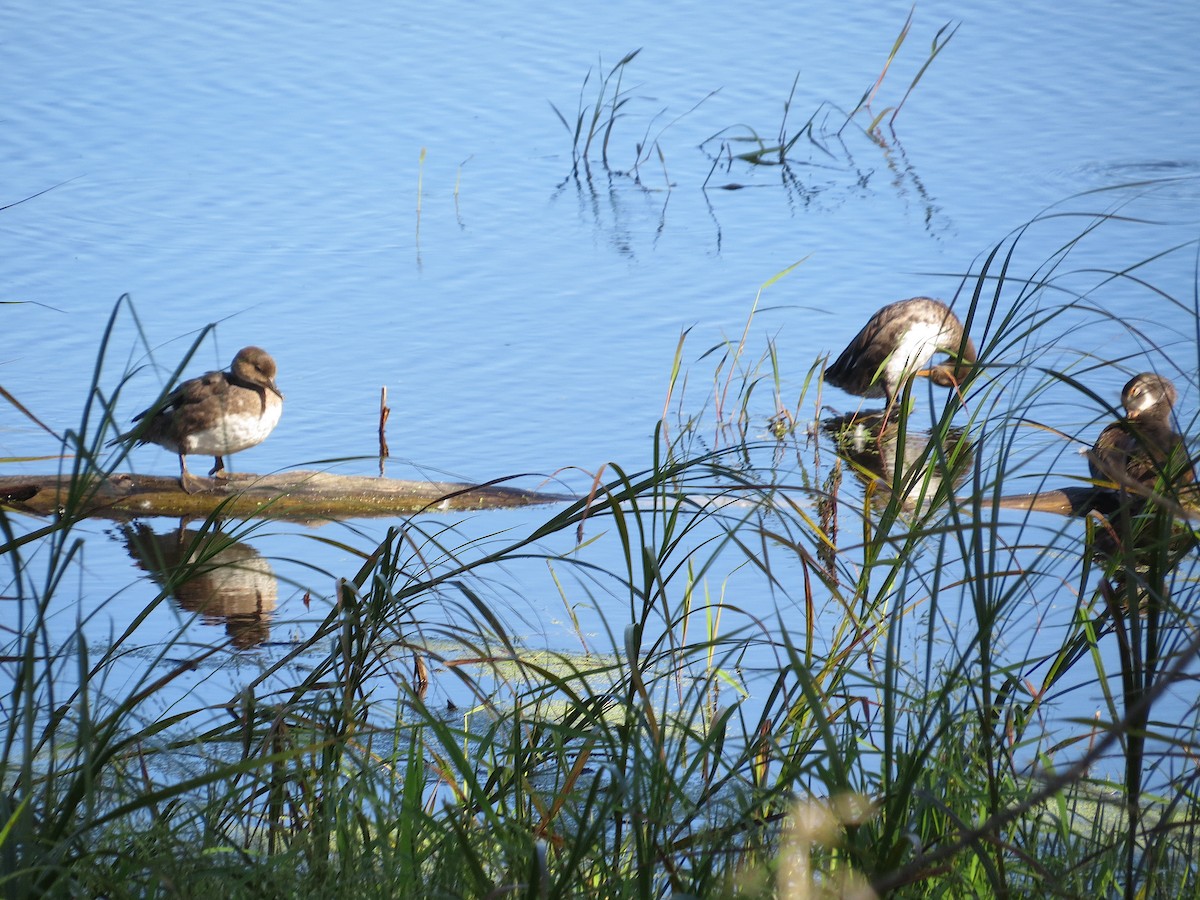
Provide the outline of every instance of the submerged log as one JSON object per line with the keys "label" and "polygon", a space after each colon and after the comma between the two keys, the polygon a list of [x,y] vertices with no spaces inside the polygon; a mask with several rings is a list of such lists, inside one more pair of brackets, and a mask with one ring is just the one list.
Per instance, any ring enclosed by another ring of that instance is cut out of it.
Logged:
{"label": "submerged log", "polygon": [[263,476],[235,474],[229,482],[195,478],[208,489],[189,494],[182,490],[178,477],[119,474],[96,480],[87,485],[73,484],[69,476],[0,476],[0,507],[38,514],[50,514],[70,506],[85,515],[115,518],[150,517],[264,516],[293,519],[348,518],[462,510],[505,508],[570,501],[575,497],[504,486],[496,481],[482,484],[416,481],[372,477],[340,475],[313,471],[294,471]]}

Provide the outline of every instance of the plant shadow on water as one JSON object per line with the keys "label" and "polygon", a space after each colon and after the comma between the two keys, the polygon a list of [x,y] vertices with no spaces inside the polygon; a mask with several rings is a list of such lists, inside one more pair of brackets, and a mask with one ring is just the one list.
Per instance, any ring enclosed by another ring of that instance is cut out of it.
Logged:
{"label": "plant shadow on water", "polygon": [[[963,276],[958,306],[980,349],[980,375],[963,395],[909,382],[905,423],[838,452],[822,429],[821,359],[795,382],[774,342],[755,360],[743,339],[710,347],[699,359],[716,369],[711,397],[689,398],[681,339],[649,465],[601,471],[589,496],[548,511],[534,523],[474,536],[436,516],[408,516],[356,554],[357,571],[320,573],[336,586],[302,636],[249,672],[231,667],[229,693],[215,703],[188,689],[193,672],[231,660],[259,659],[254,628],[207,644],[184,624],[147,654],[131,652],[139,622],[97,641],[84,618],[65,641],[50,637],[54,606],[67,603],[87,490],[124,459],[102,449],[114,430],[104,341],[80,427],[65,435],[77,486],[51,523],[2,512],[10,635],[3,653],[7,729],[0,758],[0,856],[6,895],[189,893],[472,896],[765,896],[821,889],[946,896],[1035,893],[1051,882],[1063,896],[1194,890],[1196,701],[1197,597],[1187,498],[1163,484],[1134,514],[1072,518],[1007,506],[1014,489],[1088,483],[1077,454],[1118,411],[1087,384],[1114,364],[1072,344],[1091,326],[1124,327],[1100,302],[1114,283],[1199,318],[1184,286],[1150,279],[1151,259],[1093,265],[1085,239],[1096,228],[1151,228],[1131,213],[1155,185],[1079,197],[1002,240]],[[161,587],[153,608],[233,552],[242,573],[266,576],[269,563],[251,549],[262,520],[217,525],[216,517],[176,535],[129,524],[121,535]],[[529,647],[500,596],[515,576],[514,595],[559,597],[579,649]],[[240,615],[266,615],[276,594],[262,582]],[[1027,244],[1058,247],[1021,278]],[[1153,348],[1123,361],[1138,371],[1166,362]],[[1195,241],[1166,249],[1155,262],[1196,255]],[[118,690],[105,673],[119,663],[137,670]],[[1101,547],[1097,536],[1110,525],[1125,539]],[[1196,358],[1192,337],[1169,356]]]}

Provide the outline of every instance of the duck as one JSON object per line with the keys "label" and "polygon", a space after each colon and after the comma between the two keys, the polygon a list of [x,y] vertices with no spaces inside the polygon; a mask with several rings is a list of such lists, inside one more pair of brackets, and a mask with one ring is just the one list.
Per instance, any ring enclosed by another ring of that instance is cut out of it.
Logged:
{"label": "duck", "polygon": [[161,403],[143,410],[132,419],[143,424],[120,436],[118,440],[133,439],[137,445],[152,443],[179,454],[181,486],[186,493],[195,493],[205,487],[187,470],[186,455],[212,455],[216,463],[208,474],[219,479],[226,478],[224,457],[260,444],[270,435],[280,420],[284,398],[276,383],[277,365],[271,355],[257,346],[247,346],[237,352],[228,371],[211,371],[181,383]]}
{"label": "duck", "polygon": [[[961,322],[947,304],[935,298],[921,296],[893,302],[876,311],[824,374],[825,382],[855,395],[871,398],[885,397],[889,415],[906,382],[914,376],[927,376],[938,386],[958,388],[967,380],[977,360],[976,346],[965,331]],[[927,369],[933,356],[940,351],[949,354],[952,361]]]}
{"label": "duck", "polygon": [[1174,385],[1168,378],[1146,371],[1135,376],[1123,387],[1121,399],[1126,415],[1104,428],[1088,455],[1090,473],[1094,481],[1116,484],[1122,491],[1131,488],[1153,489],[1162,477],[1166,485],[1182,485],[1194,482],[1195,474],[1181,435],[1174,430],[1171,417],[1178,395]]}

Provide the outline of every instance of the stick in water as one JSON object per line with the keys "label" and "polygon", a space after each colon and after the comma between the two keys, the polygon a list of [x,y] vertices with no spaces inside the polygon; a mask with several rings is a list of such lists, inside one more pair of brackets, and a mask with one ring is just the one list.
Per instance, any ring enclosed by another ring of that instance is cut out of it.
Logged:
{"label": "stick in water", "polygon": [[382,479],[384,475],[384,461],[390,454],[386,436],[386,424],[390,415],[390,408],[387,404],[387,389],[386,385],[381,388],[380,412],[378,429],[379,445],[379,474]]}

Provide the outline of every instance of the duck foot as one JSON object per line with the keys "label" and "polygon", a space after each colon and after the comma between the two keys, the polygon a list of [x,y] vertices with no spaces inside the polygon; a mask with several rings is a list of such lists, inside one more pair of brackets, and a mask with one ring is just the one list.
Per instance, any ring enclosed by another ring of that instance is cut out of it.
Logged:
{"label": "duck foot", "polygon": [[180,477],[180,484],[183,490],[190,495],[208,490],[207,485],[200,479],[185,470]]}

